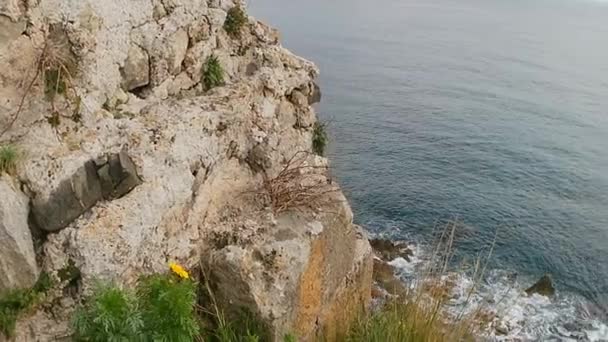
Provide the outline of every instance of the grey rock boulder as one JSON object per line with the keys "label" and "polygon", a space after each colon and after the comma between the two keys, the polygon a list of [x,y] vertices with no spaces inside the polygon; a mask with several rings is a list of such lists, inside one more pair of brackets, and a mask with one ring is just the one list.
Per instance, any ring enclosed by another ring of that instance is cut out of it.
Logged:
{"label": "grey rock boulder", "polygon": [[125,151],[121,151],[120,153],[110,155],[106,164],[102,165],[97,172],[99,176],[101,184],[102,194],[105,199],[108,200],[121,197],[129,192],[134,188],[141,183],[141,181],[137,173],[136,166]]}
{"label": "grey rock boulder", "polygon": [[136,45],[132,45],[129,49],[128,56],[124,66],[121,71],[122,71],[124,88],[128,91],[147,85],[150,80],[149,76],[150,74],[150,66],[148,53],[140,47]]}
{"label": "grey rock boulder", "polygon": [[90,161],[81,167],[69,178],[62,181],[56,189],[46,198],[35,196],[33,199],[33,211],[34,217],[39,227],[48,232],[55,232],[65,227],[84,212],[92,207],[102,196],[101,188],[96,166],[94,162]]}
{"label": "grey rock boulder", "polygon": [[312,87],[313,85],[313,88],[308,100],[309,104],[313,104],[318,103],[321,101],[322,97],[321,89],[320,88],[317,84],[313,82]]}
{"label": "grey rock boulder", "polygon": [[528,295],[537,294],[549,297],[555,295],[555,289],[553,285],[552,281],[549,275],[544,275],[533,285],[525,291]]}
{"label": "grey rock boulder", "polygon": [[56,189],[47,197],[35,196],[33,200],[33,212],[35,220],[39,227],[48,232],[54,232],[64,228],[102,199],[109,200],[122,197],[141,183],[134,163],[124,150],[119,153],[107,155],[102,162],[88,161],[70,177],[62,181]]}
{"label": "grey rock boulder", "polygon": [[32,286],[36,281],[38,274],[38,269],[35,258],[35,254],[31,235],[28,224],[29,205],[27,197],[17,189],[16,185],[11,181],[9,177],[5,176],[0,179],[0,293],[10,289],[19,288],[26,288]]}

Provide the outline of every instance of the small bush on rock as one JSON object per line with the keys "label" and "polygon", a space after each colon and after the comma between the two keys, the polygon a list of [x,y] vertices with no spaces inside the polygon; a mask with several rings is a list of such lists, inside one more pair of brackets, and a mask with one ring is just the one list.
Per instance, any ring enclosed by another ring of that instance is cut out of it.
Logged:
{"label": "small bush on rock", "polygon": [[36,304],[39,300],[52,286],[51,280],[46,273],[42,273],[34,286],[29,289],[18,289],[10,291],[0,296],[0,333],[4,334],[5,336],[10,337],[13,335],[17,319],[21,313]]}
{"label": "small bush on rock", "polygon": [[243,9],[239,6],[235,6],[228,10],[226,18],[224,25],[225,30],[231,37],[236,38],[240,37],[243,26],[247,23],[247,16]]}
{"label": "small bush on rock", "polygon": [[136,290],[146,334],[153,341],[192,341],[198,333],[198,326],[195,314],[194,305],[196,301],[196,284],[188,279],[179,280],[173,276],[169,277],[162,275],[154,275],[141,279]]}
{"label": "small bush on rock", "polygon": [[207,91],[215,87],[220,86],[224,84],[224,72],[219,60],[215,55],[211,55],[206,61],[204,66],[203,77],[203,82]]}
{"label": "small bush on rock", "polygon": [[0,147],[0,174],[4,172],[11,174],[15,172],[16,170],[17,163],[20,157],[19,153],[15,147],[11,145],[8,145]]}
{"label": "small bush on rock", "polygon": [[326,146],[328,142],[328,136],[325,123],[315,122],[313,131],[312,146],[314,153],[320,156],[324,156]]}

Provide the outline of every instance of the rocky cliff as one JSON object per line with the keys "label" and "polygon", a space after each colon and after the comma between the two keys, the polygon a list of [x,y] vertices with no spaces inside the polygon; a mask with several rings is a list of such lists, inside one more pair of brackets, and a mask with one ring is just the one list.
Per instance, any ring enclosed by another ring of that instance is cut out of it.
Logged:
{"label": "rocky cliff", "polygon": [[[262,321],[277,340],[290,331],[306,341],[321,335],[334,339],[369,301],[372,261],[370,245],[362,232],[352,223],[352,213],[342,193],[329,176],[327,160],[310,152],[316,115],[311,105],[320,98],[314,80],[319,70],[312,64],[280,46],[278,32],[249,16],[239,32],[227,32],[225,22],[229,10],[242,4],[229,0],[0,0],[0,146],[12,146],[20,155],[10,173],[6,168],[0,180],[0,292],[32,286],[42,271],[53,278],[55,286],[43,303],[19,319],[14,341],[55,341],[70,338],[69,318],[76,305],[96,281],[109,280],[125,284],[134,283],[139,275],[165,271],[169,261],[177,261],[193,270],[202,268],[222,307],[228,312],[248,311]],[[205,81],[212,55],[223,69],[223,84],[211,89]]]}

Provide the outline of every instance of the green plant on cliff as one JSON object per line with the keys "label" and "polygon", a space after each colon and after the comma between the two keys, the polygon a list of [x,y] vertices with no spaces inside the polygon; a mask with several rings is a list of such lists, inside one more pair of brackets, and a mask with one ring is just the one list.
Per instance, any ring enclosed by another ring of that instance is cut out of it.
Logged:
{"label": "green plant on cliff", "polygon": [[8,292],[0,296],[0,333],[4,334],[5,336],[10,337],[13,335],[17,319],[21,313],[27,310],[37,303],[40,299],[52,286],[51,280],[46,273],[42,273],[34,286],[28,289],[16,289]]}
{"label": "green plant on cliff", "polygon": [[312,144],[313,152],[319,156],[323,156],[328,142],[328,135],[326,129],[326,124],[316,121],[314,125],[313,131]]}
{"label": "green plant on cliff", "polygon": [[11,174],[15,172],[16,168],[20,155],[16,148],[12,145],[6,145],[0,147],[0,174],[4,172]]}
{"label": "green plant on cliff", "polygon": [[87,302],[84,307],[80,308],[76,313],[73,324],[75,333],[74,340],[79,341],[89,341],[93,342],[112,341],[128,341],[142,339],[143,320],[137,306],[136,300],[133,294],[125,291],[118,287],[114,286],[100,285],[95,291],[93,295]]}
{"label": "green plant on cliff", "polygon": [[224,29],[231,37],[236,38],[240,37],[243,26],[247,23],[247,15],[241,7],[237,5],[237,6],[230,8],[227,13],[226,19],[224,23]]}
{"label": "green plant on cliff", "polygon": [[173,274],[158,274],[140,278],[134,292],[122,289],[116,286],[100,286],[87,301],[83,307],[78,310],[73,321],[77,341],[85,341],[193,341],[198,334],[199,327],[195,310],[196,298],[196,285],[192,280]]}
{"label": "green plant on cliff", "polygon": [[151,341],[192,341],[198,334],[199,328],[195,313],[196,293],[196,284],[187,278],[179,280],[172,276],[168,277],[164,275],[153,275],[141,279],[137,288],[137,296],[144,325],[145,335],[149,337]]}
{"label": "green plant on cliff", "polygon": [[219,60],[216,55],[212,55],[207,58],[205,63],[202,78],[203,83],[206,89],[209,90],[215,87],[220,86],[224,84],[224,72]]}

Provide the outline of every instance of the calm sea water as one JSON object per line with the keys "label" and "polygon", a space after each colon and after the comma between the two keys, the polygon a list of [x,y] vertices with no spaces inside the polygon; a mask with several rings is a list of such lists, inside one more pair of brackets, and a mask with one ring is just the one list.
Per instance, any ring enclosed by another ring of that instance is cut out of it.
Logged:
{"label": "calm sea water", "polygon": [[330,155],[336,177],[340,180],[355,211],[357,221],[372,231],[426,241],[437,221],[457,218],[469,227],[459,248],[470,254],[499,234],[492,266],[536,277],[548,272],[556,279],[558,290],[582,295],[608,313],[608,2],[567,0],[312,0],[250,0],[249,12],[281,29],[285,46],[320,65],[323,100],[317,109],[321,118],[330,122],[331,139]]}

